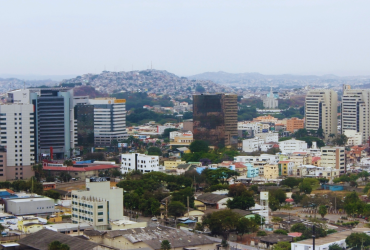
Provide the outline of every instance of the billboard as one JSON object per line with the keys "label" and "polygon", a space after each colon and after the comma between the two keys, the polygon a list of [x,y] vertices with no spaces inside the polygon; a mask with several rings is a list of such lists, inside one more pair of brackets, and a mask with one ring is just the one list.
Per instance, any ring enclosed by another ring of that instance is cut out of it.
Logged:
{"label": "billboard", "polygon": [[118,143],[118,148],[126,148],[127,147],[127,143]]}

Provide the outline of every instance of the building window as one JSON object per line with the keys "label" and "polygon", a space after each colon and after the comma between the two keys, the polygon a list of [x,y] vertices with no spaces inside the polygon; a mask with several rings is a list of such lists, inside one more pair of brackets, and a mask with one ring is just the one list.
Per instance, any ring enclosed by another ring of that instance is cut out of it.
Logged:
{"label": "building window", "polygon": [[103,215],[103,212],[98,212],[98,215]]}
{"label": "building window", "polygon": [[103,209],[103,205],[100,205],[96,208],[100,209]]}
{"label": "building window", "polygon": [[103,222],[103,219],[98,219],[98,222]]}

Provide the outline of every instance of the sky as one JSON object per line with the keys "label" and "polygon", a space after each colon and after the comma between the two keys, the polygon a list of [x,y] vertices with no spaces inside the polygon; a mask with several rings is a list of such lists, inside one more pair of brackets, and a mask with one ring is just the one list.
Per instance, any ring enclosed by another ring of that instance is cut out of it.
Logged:
{"label": "sky", "polygon": [[370,75],[370,16],[368,12],[370,8],[370,1],[364,0],[232,0],[73,0],[0,0],[0,74],[35,75],[79,75],[87,73],[99,73],[105,69],[111,71],[119,71],[142,70],[150,68],[169,71],[181,76],[188,76],[205,72],[223,71],[233,73],[256,72],[264,74],[335,74],[340,76],[355,75]]}

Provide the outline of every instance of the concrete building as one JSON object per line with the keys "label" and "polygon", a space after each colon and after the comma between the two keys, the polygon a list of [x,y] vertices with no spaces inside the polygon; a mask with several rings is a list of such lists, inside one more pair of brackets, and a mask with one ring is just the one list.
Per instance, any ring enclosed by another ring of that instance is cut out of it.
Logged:
{"label": "concrete building", "polygon": [[18,104],[6,104],[0,105],[0,126],[1,140],[0,146],[2,150],[0,162],[0,179],[4,180],[27,179],[34,175],[31,171],[31,167],[35,162],[35,130],[34,109],[32,104],[24,104],[20,103]]}
{"label": "concrete building", "polygon": [[243,144],[242,148],[243,152],[247,152],[251,153],[252,152],[259,151],[259,150],[261,146],[264,142],[264,140],[259,138],[260,137],[255,137],[255,138],[243,140]]}
{"label": "concrete building", "polygon": [[287,120],[286,132],[287,131],[293,133],[298,130],[304,128],[304,121],[305,120],[294,117],[292,118]]}
{"label": "concrete building", "polygon": [[287,154],[297,152],[307,151],[307,143],[304,141],[293,139],[291,139],[289,140],[279,142],[279,149],[281,150],[282,154]]}
{"label": "concrete building", "polygon": [[341,175],[342,174],[346,172],[345,159],[345,148],[343,147],[322,147],[321,150],[321,167],[327,168],[328,167],[334,167],[334,168],[339,170]]}
{"label": "concrete building", "polygon": [[305,104],[305,128],[308,130],[314,130],[316,131],[322,127],[325,138],[328,139],[330,134],[337,134],[337,94],[334,90],[324,89],[315,89],[317,90],[312,90],[307,93]]}
{"label": "concrete building", "polygon": [[342,99],[341,108],[341,132],[344,133],[349,130],[361,133],[362,137],[362,141],[367,141],[370,135],[370,89],[352,89],[348,86],[344,90]]}
{"label": "concrete building", "polygon": [[55,212],[54,201],[54,200],[47,197],[34,197],[30,198],[7,199],[5,201],[6,204],[5,207],[6,212],[11,213],[18,216],[19,215],[43,214],[50,214],[54,212]]}
{"label": "concrete building", "polygon": [[123,219],[123,189],[116,187],[110,187],[110,181],[107,181],[103,178],[92,178],[90,179],[86,178],[86,190],[72,190],[72,219],[73,223],[84,222],[93,225],[95,229],[107,229],[110,221]]}
{"label": "concrete building", "polygon": [[169,161],[164,161],[164,167],[167,169],[176,169],[178,165],[182,164],[186,164],[186,161],[178,160],[167,160]]}
{"label": "concrete building", "polygon": [[278,164],[279,172],[279,176],[289,176],[293,175],[293,169],[295,165],[294,162],[290,161],[280,161]]}
{"label": "concrete building", "polygon": [[346,146],[355,146],[362,145],[363,140],[363,133],[359,132],[358,132],[355,130],[344,130],[344,134],[347,136],[348,140]]}
{"label": "concrete building", "polygon": [[208,141],[211,146],[216,146],[220,147],[227,146],[237,146],[238,133],[237,130],[237,112],[238,108],[237,103],[237,95],[231,94],[202,95],[193,95],[193,133],[194,140],[201,140]]}
{"label": "concrete building", "polygon": [[279,176],[279,169],[278,165],[273,165],[268,164],[264,165],[264,175],[263,173],[264,178],[268,180],[269,179],[277,179]]}
{"label": "concrete building", "polygon": [[155,171],[160,171],[159,160],[159,156],[155,156],[136,153],[131,153],[133,154],[122,154],[121,157],[121,171],[123,174],[128,173],[134,170],[139,171],[143,173],[147,173]]}
{"label": "concrete building", "polygon": [[263,100],[263,104],[264,108],[271,109],[276,109],[278,106],[278,101],[272,90],[272,86],[270,92]]}
{"label": "concrete building", "polygon": [[19,231],[26,234],[31,234],[43,229],[43,225],[42,224],[37,217],[31,216],[22,216],[18,218],[18,221],[17,226]]}
{"label": "concrete building", "polygon": [[258,167],[254,167],[252,164],[248,163],[245,164],[247,168],[247,178],[254,178],[259,176],[259,169]]}
{"label": "concrete building", "polygon": [[279,137],[279,133],[270,132],[268,133],[259,133],[255,134],[255,137],[257,137],[264,140],[265,143],[274,142],[276,142],[277,144]]}
{"label": "concrete building", "polygon": [[97,98],[95,99],[89,99],[89,104],[94,106],[94,142],[95,146],[110,146],[113,140],[120,141],[127,138],[126,125],[126,99],[104,98]]}

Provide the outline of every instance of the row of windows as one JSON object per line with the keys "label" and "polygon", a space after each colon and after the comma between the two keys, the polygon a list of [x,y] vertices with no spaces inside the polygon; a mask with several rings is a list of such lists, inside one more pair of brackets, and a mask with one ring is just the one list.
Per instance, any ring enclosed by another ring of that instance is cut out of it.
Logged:
{"label": "row of windows", "polygon": [[55,207],[53,206],[48,206],[46,207],[37,207],[37,209],[46,209],[44,208],[48,209],[51,209]]}

